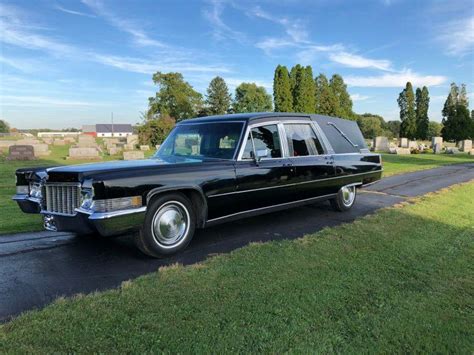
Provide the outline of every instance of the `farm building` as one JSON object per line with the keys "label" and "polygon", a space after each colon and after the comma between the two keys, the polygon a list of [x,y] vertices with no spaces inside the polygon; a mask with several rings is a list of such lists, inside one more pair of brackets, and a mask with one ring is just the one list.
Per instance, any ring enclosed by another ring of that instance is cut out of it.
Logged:
{"label": "farm building", "polygon": [[94,125],[83,125],[82,130],[83,134],[87,134],[96,137],[125,137],[129,135],[133,134],[133,129],[131,124],[96,124]]}

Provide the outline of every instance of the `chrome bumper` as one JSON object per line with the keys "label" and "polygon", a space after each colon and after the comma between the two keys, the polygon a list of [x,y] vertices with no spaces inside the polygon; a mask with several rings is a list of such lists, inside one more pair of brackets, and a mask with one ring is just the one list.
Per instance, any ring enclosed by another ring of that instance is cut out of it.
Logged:
{"label": "chrome bumper", "polygon": [[103,213],[95,212],[77,208],[74,215],[68,215],[48,212],[41,209],[41,201],[37,199],[29,197],[28,195],[15,195],[12,199],[17,202],[22,211],[26,213],[38,213],[44,215],[44,227],[49,230],[58,231],[68,231],[83,234],[88,234],[97,232],[103,236],[109,236],[121,234],[138,229],[142,226],[146,212],[146,206],[137,208]]}

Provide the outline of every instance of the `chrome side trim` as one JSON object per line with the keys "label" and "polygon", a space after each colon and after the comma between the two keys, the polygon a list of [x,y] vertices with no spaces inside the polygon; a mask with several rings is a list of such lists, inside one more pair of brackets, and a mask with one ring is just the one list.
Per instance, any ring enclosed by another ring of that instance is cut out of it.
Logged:
{"label": "chrome side trim", "polygon": [[229,219],[243,215],[250,214],[248,215],[263,213],[264,211],[273,210],[286,206],[297,205],[308,203],[315,201],[321,200],[325,200],[335,196],[338,194],[328,194],[325,195],[304,199],[290,202],[273,205],[245,211],[239,212],[224,216],[208,220],[205,224],[210,224],[218,222],[224,220]]}
{"label": "chrome side trim", "polygon": [[273,186],[254,189],[245,190],[241,191],[235,191],[226,193],[211,195],[207,197],[209,198],[218,197],[228,195],[258,191],[271,189],[280,188],[299,185],[313,183],[317,182],[337,179],[346,178],[363,175],[376,173],[381,172],[379,173],[383,172],[383,168],[382,170],[378,170],[369,172],[347,175],[337,176],[335,177],[325,178],[314,180],[301,182],[297,183],[293,183],[277,186]]}
{"label": "chrome side trim", "polygon": [[17,194],[12,197],[12,200],[17,201],[28,201],[33,202],[39,204],[41,204],[41,199],[36,198],[32,197],[28,196],[30,195],[26,195],[20,194],[22,195]]}
{"label": "chrome side trim", "polygon": [[146,206],[142,206],[144,207],[135,208],[131,209],[121,210],[110,212],[97,213],[95,212],[89,215],[88,219],[91,220],[101,220],[106,219],[123,216],[133,214],[146,212]]}

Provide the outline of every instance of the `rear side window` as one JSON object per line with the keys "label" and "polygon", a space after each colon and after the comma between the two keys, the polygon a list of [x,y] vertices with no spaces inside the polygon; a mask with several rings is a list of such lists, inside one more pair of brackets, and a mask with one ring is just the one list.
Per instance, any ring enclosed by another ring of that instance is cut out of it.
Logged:
{"label": "rear side window", "polygon": [[253,159],[255,155],[254,149],[255,147],[255,151],[262,150],[266,149],[269,154],[268,158],[281,158],[282,154],[280,140],[277,125],[268,125],[252,128],[247,140],[242,159]]}
{"label": "rear side window", "polygon": [[293,157],[304,156],[318,155],[324,152],[322,148],[321,144],[310,124],[284,124],[288,145],[289,155]]}

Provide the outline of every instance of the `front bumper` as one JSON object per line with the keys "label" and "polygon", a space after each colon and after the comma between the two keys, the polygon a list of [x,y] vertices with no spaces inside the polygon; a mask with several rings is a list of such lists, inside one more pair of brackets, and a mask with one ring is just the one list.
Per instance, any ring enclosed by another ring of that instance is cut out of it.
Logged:
{"label": "front bumper", "polygon": [[48,212],[41,209],[41,202],[37,199],[32,198],[27,195],[15,195],[12,199],[17,202],[21,210],[26,213],[38,213],[43,215],[45,229],[56,231],[66,231],[81,234],[87,234],[98,233],[103,236],[110,236],[122,234],[136,230],[142,226],[146,212],[146,206],[130,209],[101,213],[85,210],[77,208],[74,215],[67,215]]}

